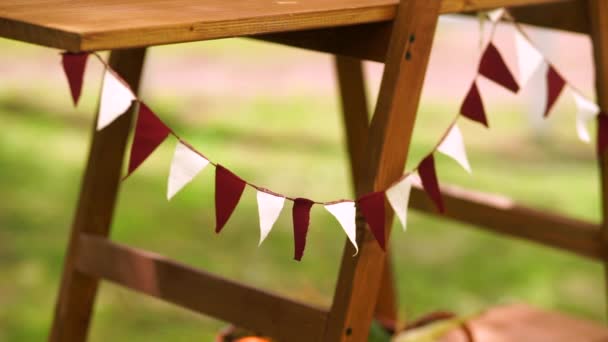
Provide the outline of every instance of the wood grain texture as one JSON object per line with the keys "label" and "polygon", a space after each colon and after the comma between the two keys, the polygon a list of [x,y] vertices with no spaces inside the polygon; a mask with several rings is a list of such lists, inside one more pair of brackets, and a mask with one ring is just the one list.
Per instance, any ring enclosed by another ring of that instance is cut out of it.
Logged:
{"label": "wood grain texture", "polygon": [[215,318],[235,324],[240,327],[264,334],[280,341],[309,342],[320,341],[325,327],[326,311],[309,306],[202,272],[155,254],[120,245],[103,238],[82,234],[80,238],[80,247],[76,265],[79,271],[90,276],[107,280],[145,294]]}
{"label": "wood grain texture", "polygon": [[[402,174],[409,147],[415,119],[441,4],[441,0],[409,0],[400,5],[393,27],[377,104],[370,126],[369,136],[365,153],[365,169],[357,187],[361,194],[384,189]],[[357,223],[357,238],[359,245],[359,253],[353,258],[354,250],[350,245],[346,245],[328,324],[325,341],[366,341],[375,306],[385,261],[385,255],[366,227],[364,220],[359,215]],[[387,207],[386,213],[387,223],[392,221],[392,211]]]}
{"label": "wood grain texture", "polygon": [[[394,20],[398,0],[208,0],[202,1],[182,0],[4,0],[0,4],[0,36],[71,51],[88,51],[138,47],[239,36],[248,36],[257,34],[341,26]],[[556,2],[565,0],[443,0],[441,13],[453,13],[489,9],[504,6],[518,6]]]}
{"label": "wood grain texture", "polygon": [[[75,270],[76,255],[79,249],[79,236],[83,233],[106,237],[109,233],[120,182],[123,162],[127,141],[133,118],[132,110],[130,110],[102,131],[95,131],[96,120],[93,121],[93,137],[76,213],[74,220],[64,267],[60,291],[56,306],[54,320],[49,340],[53,342],[78,341],[85,341],[98,285],[97,279],[81,273]],[[112,52],[109,63],[129,84],[133,90],[137,91],[144,61],[145,49],[134,49]]]}

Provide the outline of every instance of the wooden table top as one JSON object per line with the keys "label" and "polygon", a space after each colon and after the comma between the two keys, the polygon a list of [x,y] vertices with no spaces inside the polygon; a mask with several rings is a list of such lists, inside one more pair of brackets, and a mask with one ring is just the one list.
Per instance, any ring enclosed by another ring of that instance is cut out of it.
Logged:
{"label": "wooden table top", "polygon": [[[398,0],[1,0],[0,5],[0,36],[71,51],[88,51],[147,46],[173,43],[269,33],[387,21],[393,19]],[[443,0],[441,13],[452,13],[497,8],[495,7],[556,2],[561,0]]]}

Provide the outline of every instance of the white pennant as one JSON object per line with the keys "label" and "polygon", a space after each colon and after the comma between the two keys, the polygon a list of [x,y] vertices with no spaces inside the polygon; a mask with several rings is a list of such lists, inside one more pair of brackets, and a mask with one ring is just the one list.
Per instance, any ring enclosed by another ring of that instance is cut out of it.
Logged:
{"label": "white pennant", "polygon": [[542,55],[521,32],[515,32],[515,39],[518,63],[519,71],[519,83],[521,87],[525,86],[536,71],[544,62],[544,58]]}
{"label": "white pennant", "polygon": [[285,199],[284,197],[277,196],[261,191],[257,191],[257,198],[260,227],[260,238],[259,245],[261,245],[268,235],[279,216],[283,208]]}
{"label": "white pennant", "polygon": [[589,100],[573,89],[570,89],[575,101],[577,108],[576,125],[578,137],[584,142],[589,143],[591,139],[587,128],[588,123],[592,120],[599,114],[600,110],[599,106],[595,103]]}
{"label": "white pennant", "polygon": [[487,12],[488,17],[491,21],[495,23],[500,20],[503,16],[505,12],[505,9],[503,8],[500,8]]}
{"label": "white pennant", "polygon": [[456,124],[454,124],[444,139],[438,147],[438,151],[452,158],[462,166],[467,172],[471,173],[471,168],[467,156],[462,134],[460,130]]}
{"label": "white pennant", "polygon": [[100,103],[97,126],[97,130],[101,130],[111,123],[117,118],[126,112],[131,105],[132,101],[137,100],[129,88],[116,77],[110,70],[106,70],[104,76]]}
{"label": "white pennant", "polygon": [[399,182],[386,190],[386,196],[389,203],[395,212],[405,231],[407,227],[407,214],[412,183],[413,179],[413,175],[409,175],[403,179]]}
{"label": "white pennant", "polygon": [[356,253],[358,253],[358,246],[356,240],[356,211],[355,202],[347,201],[333,204],[325,205],[325,209],[331,213],[335,217],[342,227],[346,234],[348,238],[356,249]]}
{"label": "white pennant", "polygon": [[209,161],[197,153],[181,142],[178,142],[174,154],[170,169],[167,197],[168,201],[187,184],[210,163]]}

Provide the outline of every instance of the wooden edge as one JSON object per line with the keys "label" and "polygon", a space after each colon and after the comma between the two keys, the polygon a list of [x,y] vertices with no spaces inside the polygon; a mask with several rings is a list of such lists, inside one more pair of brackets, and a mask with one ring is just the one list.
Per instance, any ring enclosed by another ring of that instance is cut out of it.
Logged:
{"label": "wooden edge", "polygon": [[568,1],[546,4],[511,8],[510,11],[518,22],[531,25],[586,34],[590,34],[590,26],[588,16],[587,1],[580,0]]}
{"label": "wooden edge", "polygon": [[[480,228],[521,238],[548,246],[565,250],[579,255],[598,260],[602,260],[600,233],[599,225],[554,214],[539,211],[517,204],[505,197],[474,192],[451,186],[442,186],[442,193],[446,208],[446,213],[443,217],[474,225]],[[410,205],[411,208],[427,213],[439,215],[423,190],[420,186],[416,186],[412,189]]]}
{"label": "wooden edge", "polygon": [[53,28],[36,25],[17,20],[0,17],[0,32],[2,32],[2,38],[12,39],[24,42],[76,52],[81,50],[81,35],[75,33]]}
{"label": "wooden edge", "polygon": [[320,341],[328,312],[208,274],[178,263],[156,254],[127,247],[93,235],[81,234],[79,242],[79,252],[76,263],[77,269],[83,273],[110,281],[131,289],[200,313],[208,315],[269,336],[280,341]]}

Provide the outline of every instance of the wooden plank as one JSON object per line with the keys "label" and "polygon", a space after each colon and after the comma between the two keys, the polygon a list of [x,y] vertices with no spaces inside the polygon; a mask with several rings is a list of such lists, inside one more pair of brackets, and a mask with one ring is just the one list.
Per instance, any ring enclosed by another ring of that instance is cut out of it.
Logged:
{"label": "wooden plank", "polygon": [[[90,321],[91,313],[96,295],[98,283],[96,279],[75,271],[75,257],[80,247],[78,243],[80,234],[85,233],[101,236],[108,236],[119,187],[126,144],[134,113],[130,110],[102,131],[95,131],[96,119],[93,123],[93,136],[87,165],[81,189],[79,201],[74,220],[64,267],[60,291],[56,306],[54,320],[49,341],[85,341]],[[138,90],[145,54],[145,49],[113,51],[108,62],[129,84],[134,91]]]}
{"label": "wooden plank", "polygon": [[178,263],[153,253],[142,251],[117,244],[100,237],[84,234],[80,236],[80,247],[76,265],[79,271],[93,277],[104,279],[145,294],[218,319],[233,323],[240,327],[264,334],[280,341],[308,342],[321,340],[327,315],[325,311],[208,274]]}
{"label": "wooden plank", "polygon": [[[596,87],[599,106],[607,113],[608,109],[608,1],[602,0],[589,0],[589,16],[594,55]],[[608,154],[599,155],[599,169],[601,192],[602,223],[600,240],[601,242],[604,262],[605,284],[605,295],[608,300]]]}
{"label": "wooden plank", "polygon": [[420,186],[413,187],[411,195],[410,208],[431,214],[435,214],[442,218],[448,218],[474,225],[480,228],[528,240],[548,246],[565,250],[589,258],[601,260],[602,256],[601,250],[599,225],[554,214],[532,209],[515,203],[506,197],[481,193],[447,185],[442,185],[442,193],[446,209],[445,215],[439,215],[423,190]]}
{"label": "wooden plank", "polygon": [[510,11],[518,22],[538,26],[569,31],[586,34],[590,32],[589,22],[587,13],[588,9],[587,0],[577,0],[575,1],[570,1],[511,8]]}
{"label": "wooden plank", "polygon": [[[260,34],[390,21],[394,19],[398,0],[308,0],[304,1],[264,0],[236,1],[214,0],[199,1],[191,0],[101,0],[97,1],[81,0],[5,0],[0,3],[0,36],[71,51],[127,48]],[[504,6],[518,6],[556,2],[566,0],[443,0],[441,13],[454,13],[489,9]]]}
{"label": "wooden plank", "polygon": [[[365,170],[357,188],[362,193],[383,189],[402,174],[407,154],[436,26],[442,1],[438,0],[409,0],[400,4],[391,38],[375,113],[370,126],[370,131],[365,156]],[[342,260],[341,269],[329,318],[325,341],[366,341],[380,285],[385,259],[385,254],[366,228],[363,220],[358,220],[358,232],[359,253],[353,258],[354,250],[350,245],[346,245]],[[391,222],[393,210],[386,210],[387,222]]]}

